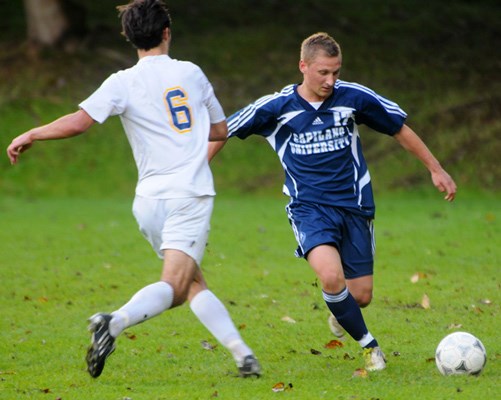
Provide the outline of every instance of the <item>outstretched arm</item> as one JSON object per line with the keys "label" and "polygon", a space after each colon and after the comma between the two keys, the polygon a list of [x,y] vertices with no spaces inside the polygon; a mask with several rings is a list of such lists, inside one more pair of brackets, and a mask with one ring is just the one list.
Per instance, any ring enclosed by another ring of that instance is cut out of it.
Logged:
{"label": "outstretched arm", "polygon": [[450,176],[442,167],[439,162],[420,138],[411,128],[404,124],[399,132],[393,136],[400,144],[400,145],[413,154],[423,163],[430,172],[433,183],[441,193],[446,193],[445,200],[450,201],[454,200],[457,188],[455,182]]}
{"label": "outstretched arm", "polygon": [[19,158],[20,154],[29,149],[36,140],[50,140],[67,138],[78,135],[85,132],[95,121],[82,109],[74,113],[66,115],[46,125],[34,128],[16,137],[7,148],[7,154],[10,160],[11,164],[16,164]]}

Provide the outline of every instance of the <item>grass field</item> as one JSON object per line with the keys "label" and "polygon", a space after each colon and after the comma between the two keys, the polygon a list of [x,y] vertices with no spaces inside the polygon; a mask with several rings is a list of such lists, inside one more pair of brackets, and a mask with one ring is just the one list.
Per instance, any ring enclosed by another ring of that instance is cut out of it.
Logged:
{"label": "grass field", "polygon": [[[96,311],[113,311],[141,287],[158,279],[161,264],[139,233],[129,208],[137,173],[117,117],[73,140],[39,144],[13,168],[5,156],[0,157],[0,311],[0,400],[37,399],[49,400],[286,399],[380,400],[497,399],[501,394],[500,295],[501,234],[500,187],[500,53],[494,48],[499,38],[499,2],[491,0],[442,2],[354,0],[329,6],[318,0],[298,0],[285,7],[280,1],[260,0],[253,2],[169,0],[174,22],[173,57],[197,62],[209,76],[228,115],[250,101],[300,79],[297,69],[298,45],[305,36],[324,29],[343,44],[343,79],[359,82],[398,102],[409,114],[409,123],[423,138],[460,186],[457,201],[448,205],[439,194],[420,189],[431,185],[422,165],[399,148],[391,139],[362,131],[365,151],[378,195],[375,301],[364,313],[371,331],[376,335],[388,357],[388,369],[365,378],[352,376],[363,364],[358,346],[353,341],[336,350],[323,347],[333,338],[326,325],[327,312],[317,282],[304,261],[293,258],[295,243],[283,210],[287,200],[278,194],[283,177],[276,155],[261,140],[233,141],[212,163],[217,187],[222,191],[216,201],[211,237],[203,267],[209,285],[227,306],[235,322],[261,361],[264,375],[259,379],[240,380],[230,355],[214,341],[185,306],[128,330],[118,341],[117,349],[97,381],[87,375],[84,356],[89,340],[85,320]],[[57,48],[33,56],[24,40],[25,30],[22,2],[3,2],[4,21],[0,59],[0,146],[3,150],[18,133],[72,111],[111,73],[135,63],[135,51],[120,37],[114,5],[125,2],[84,2],[88,12],[90,34],[76,51],[68,54]],[[479,377],[441,377],[433,362],[434,350],[441,338],[455,330],[466,330],[481,338],[489,354],[486,369]],[[275,392],[271,389],[281,381],[287,390]],[[394,188],[414,188],[410,193],[394,193]],[[206,341],[216,348],[206,351],[201,341]]]}
{"label": "grass field", "polygon": [[[89,339],[85,319],[97,311],[111,311],[123,304],[139,288],[158,279],[161,264],[137,230],[130,211],[130,200],[108,199],[45,198],[26,200],[5,197],[0,200],[0,260],[2,272],[0,350],[0,399],[86,399],[146,400],[163,399],[359,399],[494,399],[501,394],[499,329],[500,305],[501,216],[496,195],[461,193],[453,205],[442,201],[439,194],[427,192],[378,195],[376,283],[375,300],[364,313],[371,331],[377,336],[389,360],[387,370],[364,377],[352,377],[355,370],[363,366],[358,346],[351,341],[342,349],[323,348],[332,338],[326,324],[327,314],[317,282],[304,261],[293,258],[295,244],[283,210],[286,199],[280,196],[238,196],[221,194],[216,201],[211,237],[203,267],[210,287],[227,306],[237,326],[262,363],[264,375],[259,379],[238,379],[231,356],[202,328],[186,305],[129,330],[118,341],[117,349],[100,378],[94,381],[85,371],[84,355]],[[488,351],[487,367],[479,377],[441,377],[434,364],[434,349],[442,337],[455,330],[466,330],[480,337]],[[273,393],[272,387],[282,381],[288,390]],[[203,348],[202,340],[216,346],[212,351]],[[427,310],[422,303],[425,294],[431,302]],[[412,284],[411,276],[420,278]],[[294,323],[282,320],[288,316]]]}

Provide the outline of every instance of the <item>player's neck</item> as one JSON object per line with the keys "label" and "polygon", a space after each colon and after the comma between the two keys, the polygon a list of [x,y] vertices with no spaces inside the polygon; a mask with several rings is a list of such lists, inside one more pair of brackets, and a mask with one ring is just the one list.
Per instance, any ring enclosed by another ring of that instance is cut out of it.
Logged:
{"label": "player's neck", "polygon": [[307,87],[308,86],[303,83],[297,86],[297,93],[305,100],[311,103],[322,102],[329,96],[321,96],[312,90]]}
{"label": "player's neck", "polygon": [[167,43],[162,42],[162,44],[154,48],[148,50],[140,49],[137,50],[138,58],[140,59],[147,56],[151,56],[168,55],[168,47]]}
{"label": "player's neck", "polygon": [[140,59],[147,56],[151,56],[168,55],[170,42],[170,31],[166,27],[163,34],[163,38],[160,44],[153,48],[147,50],[143,49],[137,49],[138,58]]}

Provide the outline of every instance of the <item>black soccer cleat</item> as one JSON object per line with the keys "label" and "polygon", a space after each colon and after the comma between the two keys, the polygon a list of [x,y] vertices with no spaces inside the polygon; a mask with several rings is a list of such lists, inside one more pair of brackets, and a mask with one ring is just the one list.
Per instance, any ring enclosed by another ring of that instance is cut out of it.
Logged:
{"label": "black soccer cleat", "polygon": [[253,376],[259,377],[261,374],[261,368],[259,363],[257,359],[252,355],[247,355],[243,360],[241,364],[238,368],[239,370],[239,374],[240,376],[245,378]]}
{"label": "black soccer cleat", "polygon": [[104,367],[106,359],[115,349],[115,338],[109,333],[109,324],[113,316],[106,314],[98,313],[89,318],[89,324],[88,328],[90,332],[92,332],[91,344],[88,349],[86,357],[87,369],[90,375],[94,378],[100,377]]}

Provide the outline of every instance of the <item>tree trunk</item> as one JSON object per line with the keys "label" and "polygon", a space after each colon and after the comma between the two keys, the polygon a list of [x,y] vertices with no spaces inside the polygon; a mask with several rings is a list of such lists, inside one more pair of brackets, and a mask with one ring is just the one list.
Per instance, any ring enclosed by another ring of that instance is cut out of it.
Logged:
{"label": "tree trunk", "polygon": [[24,3],[26,15],[28,40],[33,43],[44,46],[54,46],[62,39],[69,27],[69,22],[63,10],[62,5],[60,0],[24,0]]}

